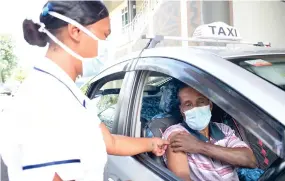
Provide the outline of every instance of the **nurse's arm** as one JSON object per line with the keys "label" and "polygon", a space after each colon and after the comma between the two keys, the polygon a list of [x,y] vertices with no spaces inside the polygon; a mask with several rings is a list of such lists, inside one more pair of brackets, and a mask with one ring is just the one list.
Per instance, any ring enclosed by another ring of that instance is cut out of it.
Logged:
{"label": "nurse's arm", "polygon": [[[107,153],[111,155],[126,156],[131,156],[139,154],[145,152],[153,152],[156,147],[159,146],[164,146],[168,144],[168,141],[160,139],[161,138],[136,138],[124,136],[116,135],[112,135],[107,128],[104,123],[101,123],[100,126],[103,136],[104,141],[106,145],[107,151]],[[163,155],[164,152],[160,154]],[[164,150],[166,149],[161,149]]]}

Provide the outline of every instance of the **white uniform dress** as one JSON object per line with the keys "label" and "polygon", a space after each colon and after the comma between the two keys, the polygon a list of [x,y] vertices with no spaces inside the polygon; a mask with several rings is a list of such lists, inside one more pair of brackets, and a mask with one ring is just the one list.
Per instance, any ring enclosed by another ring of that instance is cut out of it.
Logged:
{"label": "white uniform dress", "polygon": [[106,147],[103,138],[102,133],[99,127],[100,121],[97,114],[87,109],[89,100],[76,86],[70,77],[59,67],[49,59],[45,58],[39,61],[29,76],[21,86],[18,91],[10,107],[7,108],[0,119],[0,151],[3,159],[8,168],[10,181],[52,181],[55,172],[64,180],[102,181],[104,169],[107,159]]}

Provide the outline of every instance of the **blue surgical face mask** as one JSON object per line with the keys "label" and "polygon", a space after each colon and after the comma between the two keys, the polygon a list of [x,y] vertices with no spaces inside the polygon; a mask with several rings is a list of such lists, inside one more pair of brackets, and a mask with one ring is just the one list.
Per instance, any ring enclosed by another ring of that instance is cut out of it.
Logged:
{"label": "blue surgical face mask", "polygon": [[197,107],[184,112],[185,116],[185,121],[190,128],[194,130],[200,131],[206,128],[208,125],[210,121],[212,115],[211,114],[210,106],[208,105],[209,106]]}

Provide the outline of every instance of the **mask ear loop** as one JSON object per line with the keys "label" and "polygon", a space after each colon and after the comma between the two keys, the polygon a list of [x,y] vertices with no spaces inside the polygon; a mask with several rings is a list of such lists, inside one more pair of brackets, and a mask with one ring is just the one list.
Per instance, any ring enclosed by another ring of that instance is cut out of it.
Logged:
{"label": "mask ear loop", "polygon": [[99,41],[101,40],[97,37],[83,26],[77,22],[67,17],[55,12],[51,11],[49,11],[48,14],[50,14],[52,16],[62,20],[75,26],[81,30],[92,38],[97,41]]}
{"label": "mask ear loop", "polygon": [[[98,52],[97,56],[99,56],[99,47],[100,49],[99,45],[99,41],[103,41],[106,42],[106,40],[102,40],[100,39],[91,32],[86,28],[79,23],[72,19],[60,14],[56,12],[50,11],[47,12],[47,13],[54,17],[55,17],[62,20],[75,26],[81,30],[86,34],[92,38],[96,41],[97,41],[97,52]],[[99,63],[103,64],[102,62]],[[100,61],[99,58],[98,61]]]}
{"label": "mask ear loop", "polygon": [[40,27],[38,31],[43,33],[47,34],[48,37],[62,48],[71,55],[78,59],[82,61],[84,61],[84,58],[79,55],[73,51],[68,47],[60,41],[52,34],[45,28],[45,24],[43,23],[36,23],[40,25]]}
{"label": "mask ear loop", "polygon": [[[48,14],[59,19],[75,26],[78,28],[93,39],[99,42],[104,40],[101,40],[97,37],[91,32],[86,28],[79,23],[72,19],[60,14],[56,12],[50,11],[52,8],[52,4],[50,3],[49,2],[45,8],[44,8],[42,12],[42,16],[46,16]],[[82,61],[82,63],[86,59],[76,53],[60,41],[52,34],[45,28],[45,24],[43,23],[38,23],[40,26],[39,30],[37,31],[41,32],[46,33],[48,37],[62,48],[71,55],[76,58]]]}

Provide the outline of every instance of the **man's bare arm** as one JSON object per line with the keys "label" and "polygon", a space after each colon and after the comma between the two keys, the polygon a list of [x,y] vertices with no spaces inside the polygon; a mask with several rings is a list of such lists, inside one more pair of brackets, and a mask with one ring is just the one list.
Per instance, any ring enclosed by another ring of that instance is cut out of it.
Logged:
{"label": "man's bare arm", "polygon": [[256,160],[254,155],[252,151],[248,148],[242,147],[244,148],[228,148],[215,145],[207,143],[203,143],[201,147],[200,148],[200,153],[220,161],[228,163],[232,165],[245,167],[252,168],[256,168]]}
{"label": "man's bare arm", "polygon": [[256,161],[255,157],[253,153],[250,149],[245,147],[241,148],[230,148],[214,145],[210,143],[206,143],[199,140],[190,134],[177,134],[171,141],[171,147],[173,148],[174,152],[183,152],[197,154],[202,154],[214,159],[231,164],[231,165],[251,168],[255,168],[256,166]]}
{"label": "man's bare arm", "polygon": [[[169,146],[166,152],[167,156],[167,165],[168,169],[172,171],[173,173],[184,181],[191,181],[190,176],[190,171],[187,157],[186,153],[182,152],[174,152],[172,148],[170,147]],[[171,137],[175,135],[175,132],[174,134],[169,136],[170,140],[171,138]]]}

